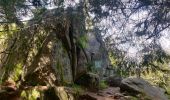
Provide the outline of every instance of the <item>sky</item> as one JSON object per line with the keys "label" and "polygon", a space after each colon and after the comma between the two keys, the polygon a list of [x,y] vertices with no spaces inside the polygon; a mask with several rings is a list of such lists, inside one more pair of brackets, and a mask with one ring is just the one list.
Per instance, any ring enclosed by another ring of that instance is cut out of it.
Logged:
{"label": "sky", "polygon": [[163,35],[165,36],[162,36],[159,40],[159,41],[161,44],[161,46],[166,53],[170,55],[170,34],[169,33],[170,31],[168,31]]}
{"label": "sky", "polygon": [[[120,19],[117,23],[113,25],[112,21],[105,19],[102,20],[100,24],[108,28],[107,34],[104,38],[109,36],[109,37],[111,36],[114,41],[115,42],[119,45],[115,46],[120,50],[126,52],[125,58],[126,56],[129,59],[134,60],[140,62],[143,60],[141,58],[147,53],[141,52],[144,48],[144,46],[146,47],[150,45],[153,40],[153,38],[149,39],[145,39],[148,37],[146,36],[142,36],[138,37],[134,32],[134,26],[139,22],[147,17],[148,13],[147,11],[141,11],[137,13],[132,15],[130,18],[131,20],[128,22],[126,24],[124,28],[124,33],[119,26],[119,25],[124,21]],[[161,37],[157,39],[157,44],[161,45],[162,49],[169,55],[170,55],[170,29],[168,29],[161,32]],[[120,17],[119,15],[118,17]]]}

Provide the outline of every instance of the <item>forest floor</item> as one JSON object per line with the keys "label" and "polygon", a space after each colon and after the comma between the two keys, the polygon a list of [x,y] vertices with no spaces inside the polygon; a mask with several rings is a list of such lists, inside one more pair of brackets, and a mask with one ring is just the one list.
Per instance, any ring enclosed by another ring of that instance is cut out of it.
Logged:
{"label": "forest floor", "polygon": [[91,92],[87,91],[84,96],[86,96],[86,99],[83,100],[89,99],[87,100],[131,100],[129,98],[131,97],[127,96],[124,96],[123,93],[120,92],[120,88],[118,87],[108,87],[108,88],[101,90],[100,91],[95,93],[96,92]]}

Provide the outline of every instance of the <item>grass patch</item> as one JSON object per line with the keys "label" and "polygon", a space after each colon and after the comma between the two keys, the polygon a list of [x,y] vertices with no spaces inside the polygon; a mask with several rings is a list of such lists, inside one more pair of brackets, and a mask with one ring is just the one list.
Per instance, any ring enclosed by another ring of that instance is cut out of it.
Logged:
{"label": "grass patch", "polygon": [[99,89],[104,89],[108,88],[108,86],[106,82],[104,81],[100,81],[99,84]]}

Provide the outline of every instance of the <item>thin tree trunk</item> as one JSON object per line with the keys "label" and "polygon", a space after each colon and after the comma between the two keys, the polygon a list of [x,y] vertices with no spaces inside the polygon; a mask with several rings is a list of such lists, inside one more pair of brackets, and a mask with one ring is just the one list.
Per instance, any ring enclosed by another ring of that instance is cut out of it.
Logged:
{"label": "thin tree trunk", "polygon": [[69,34],[71,45],[71,57],[72,55],[71,64],[72,72],[73,82],[74,82],[76,78],[76,74],[77,62],[77,54],[76,45],[74,39],[73,32],[73,28],[72,21],[69,29]]}

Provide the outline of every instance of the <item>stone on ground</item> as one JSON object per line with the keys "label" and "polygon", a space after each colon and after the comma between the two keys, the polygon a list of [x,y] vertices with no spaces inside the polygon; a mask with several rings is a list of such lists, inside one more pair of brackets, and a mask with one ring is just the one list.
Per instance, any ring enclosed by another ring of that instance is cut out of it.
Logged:
{"label": "stone on ground", "polygon": [[152,100],[168,100],[168,99],[165,95],[163,91],[160,90],[160,89],[153,86],[148,82],[141,78],[125,78],[127,79],[123,79],[121,83],[121,90],[124,91],[128,92],[129,93],[133,94],[137,95],[135,94],[140,94],[144,95],[148,98]]}
{"label": "stone on ground", "polygon": [[99,88],[99,76],[97,74],[91,73],[87,73],[83,74],[82,76],[79,76],[81,77],[76,80],[76,84],[83,86],[87,88],[92,91],[97,91]]}

